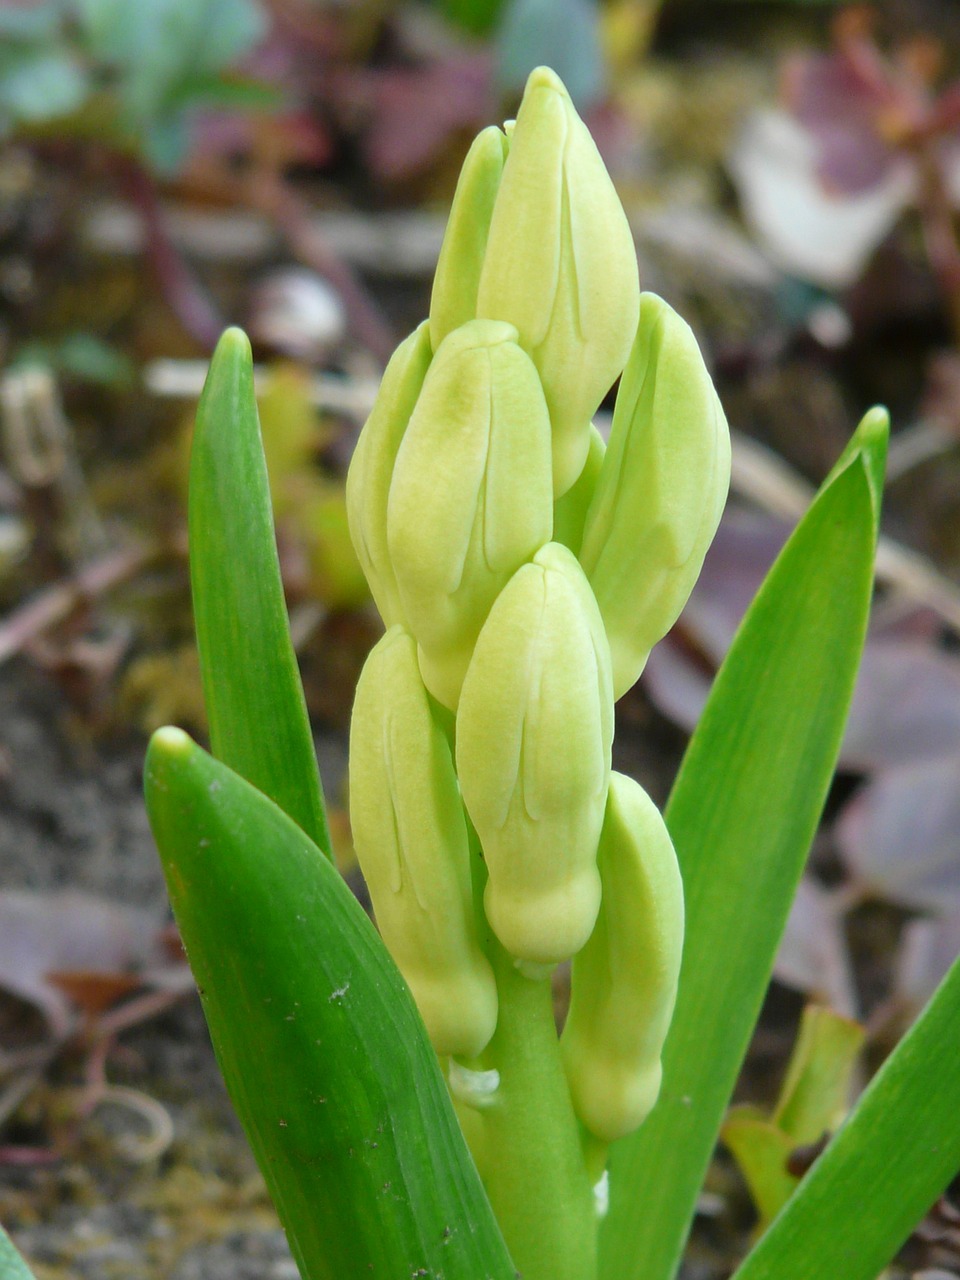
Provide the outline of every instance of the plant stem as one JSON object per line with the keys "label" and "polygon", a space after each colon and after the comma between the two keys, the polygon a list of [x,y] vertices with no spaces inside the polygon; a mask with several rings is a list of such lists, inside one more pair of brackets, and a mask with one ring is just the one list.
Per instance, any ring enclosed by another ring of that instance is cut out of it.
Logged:
{"label": "plant stem", "polygon": [[559,1054],[549,979],[535,981],[524,977],[494,939],[488,948],[499,990],[499,1018],[496,1034],[476,1066],[500,1072],[500,1085],[489,1105],[477,1110],[458,1104],[464,1129],[510,1253],[523,1280],[594,1280],[596,1273],[596,1220],[592,1187],[584,1163],[578,1124],[575,1118]]}

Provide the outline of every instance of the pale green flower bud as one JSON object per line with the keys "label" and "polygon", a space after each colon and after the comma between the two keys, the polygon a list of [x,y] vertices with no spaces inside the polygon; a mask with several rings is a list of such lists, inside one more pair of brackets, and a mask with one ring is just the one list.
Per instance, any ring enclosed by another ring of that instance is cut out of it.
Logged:
{"label": "pale green flower bud", "polygon": [[496,321],[473,321],[450,333],[437,351],[398,453],[389,495],[387,527],[389,552],[406,617],[419,645],[422,677],[434,698],[454,710],[476,638],[496,596],[514,574],[552,535],[552,503],[549,418],[536,368],[516,342],[516,329]]}
{"label": "pale green flower bud", "polygon": [[638,269],[633,238],[622,207],[595,144],[556,74],[543,66],[531,72],[512,135],[490,227],[478,295],[478,315],[512,323],[540,372],[553,426],[555,496],[565,493],[582,472],[589,448],[591,417],[624,366],[636,328],[639,303]]}
{"label": "pale green flower bud", "polygon": [[595,426],[591,426],[589,448],[586,462],[580,476],[575,483],[554,505],[554,540],[560,542],[578,556],[581,547],[587,512],[596,489],[606,448],[604,440]]}
{"label": "pale green flower bud", "polygon": [[571,1006],[560,1044],[574,1107],[585,1128],[608,1144],[639,1127],[660,1094],[661,1054],[674,1009],[684,934],[683,887],[672,842],[657,808],[636,781],[616,772],[612,774],[598,855],[603,897],[594,933],[573,961]]}
{"label": "pale green flower bud", "polygon": [[419,674],[415,641],[401,626],[392,627],[368,656],[358,685],[350,734],[350,814],[356,852],[370,892],[380,933],[411,990],[437,1053],[473,1057],[480,1053],[493,1035],[497,1019],[497,994],[492,970],[480,947],[472,895],[467,828],[449,744],[434,716]]}
{"label": "pale green flower bud", "polygon": [[596,604],[576,558],[562,545],[551,542],[515,574],[494,605],[480,634],[463,687],[457,719],[456,758],[464,802],[481,841],[489,874],[485,895],[486,918],[508,953],[533,965],[548,965],[573,956],[590,936],[599,906],[600,883],[595,859],[609,779],[613,718],[608,648]]}
{"label": "pale green flower bud", "polygon": [[477,294],[493,208],[499,187],[508,146],[507,138],[503,131],[492,126],[483,130],[474,141],[464,161],[453,200],[435,273],[430,305],[430,334],[434,352],[448,333],[477,317]]}
{"label": "pale green flower bud", "polygon": [[654,644],[663,637],[677,619],[698,576],[726,500],[730,474],[730,442],[726,420],[691,329],[663,300],[647,292],[642,298],[639,329],[619,388],[609,443],[585,527],[580,559],[599,605],[610,643],[615,697],[619,698],[636,681]]}
{"label": "pale green flower bud", "polygon": [[359,437],[348,474],[346,488],[347,513],[351,539],[378,609],[387,627],[405,620],[387,547],[387,500],[397,452],[424,380],[432,355],[427,322],[423,322],[395,351],[386,368],[374,406]]}

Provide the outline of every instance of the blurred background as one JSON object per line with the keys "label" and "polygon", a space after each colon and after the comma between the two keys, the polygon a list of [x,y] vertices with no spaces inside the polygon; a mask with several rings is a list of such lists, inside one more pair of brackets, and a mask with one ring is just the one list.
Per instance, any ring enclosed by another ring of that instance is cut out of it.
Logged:
{"label": "blurred background", "polygon": [[[342,868],[361,895],[345,812],[346,732],[355,678],[380,629],[348,539],[342,490],[347,464],[389,351],[422,319],[457,170],[475,132],[513,113],[529,69],[547,62],[564,78],[616,181],[635,235],[643,285],[665,296],[696,328],[734,431],[734,484],[728,511],[690,606],[619,709],[615,762],[663,801],[714,671],[767,567],[866,408],[885,402],[894,420],[875,613],[841,763],[737,1097],[770,1111],[809,1000],[863,1026],[832,1061],[838,1099],[878,1065],[960,949],[960,13],[956,0],[893,0],[862,6],[799,0],[0,0],[0,1216],[45,1280],[296,1280],[296,1270],[221,1085],[174,930],[139,791],[146,735],[168,721],[205,735],[186,572],[185,483],[193,411],[214,340],[229,322],[245,326],[254,345],[283,572]],[[685,1280],[729,1275],[757,1223],[750,1141],[730,1131],[701,1202]],[[960,1214],[948,1198],[932,1211],[890,1276],[960,1276]],[[816,1153],[791,1151],[794,1175]]]}

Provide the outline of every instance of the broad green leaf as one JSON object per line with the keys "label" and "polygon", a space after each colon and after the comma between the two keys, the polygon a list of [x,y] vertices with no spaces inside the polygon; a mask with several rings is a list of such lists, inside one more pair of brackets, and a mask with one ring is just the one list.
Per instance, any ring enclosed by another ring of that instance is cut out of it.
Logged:
{"label": "broad green leaf", "polygon": [[37,1280],[29,1268],[5,1231],[0,1226],[0,1280]]}
{"label": "broad green leaf", "polygon": [[311,732],[290,635],[274,535],[268,483],[254,395],[252,358],[247,337],[238,329],[225,332],[216,349],[198,409],[191,461],[189,511],[190,564],[195,620],[213,753],[278,804],[328,855],[331,847]]}
{"label": "broad green leaf", "polygon": [[960,1170],[960,965],[957,961],[913,1028],[896,1048],[863,1095],[850,1116],[733,1280],[821,1280],[825,1277],[841,1277],[845,1280],[875,1280],[918,1222]]}
{"label": "broad green leaf", "polygon": [[198,984],[220,1067],[278,1210],[304,1280],[385,1279],[443,1275],[446,1280],[513,1280],[513,1268],[461,1135],[437,1061],[411,997],[377,932],[332,865],[294,823],[261,793],[195,745],[181,730],[166,728],[154,735],[147,758],[145,795],[176,918]]}
{"label": "broad green leaf", "polygon": [[864,638],[870,602],[887,423],[885,412],[875,409],[862,421],[842,471],[833,473],[782,552],[741,625],[686,754],[665,815],[679,856],[686,896],[686,941],[675,1017],[665,1046],[663,1087],[658,1104],[639,1132],[615,1145],[611,1161],[609,1213],[601,1229],[601,1275],[608,1280],[667,1280],[675,1273],[707,1165],[765,992],[776,949],[833,773]]}

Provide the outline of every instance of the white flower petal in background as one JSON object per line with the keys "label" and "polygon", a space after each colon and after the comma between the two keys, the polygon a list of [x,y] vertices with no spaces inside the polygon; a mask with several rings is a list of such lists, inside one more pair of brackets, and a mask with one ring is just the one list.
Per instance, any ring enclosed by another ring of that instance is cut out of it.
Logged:
{"label": "white flower petal in background", "polygon": [[786,112],[765,107],[748,116],[728,158],[728,166],[740,197],[744,216],[776,265],[786,272],[830,289],[842,288],[857,280],[872,252],[888,232],[913,196],[913,177],[908,167],[895,166],[877,186],[863,195],[833,195],[825,189],[817,173],[817,144],[807,130]]}

